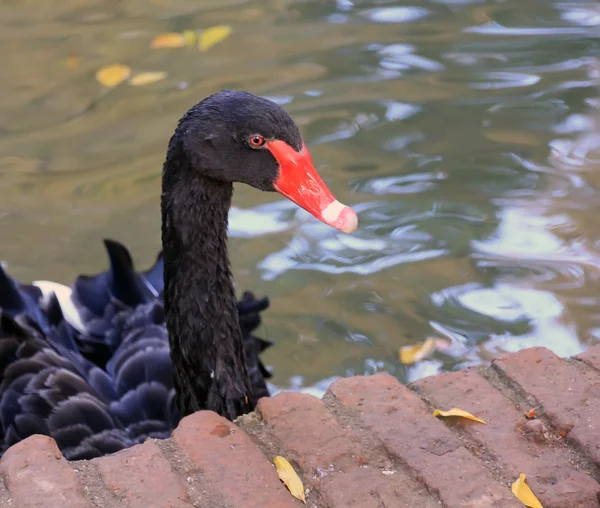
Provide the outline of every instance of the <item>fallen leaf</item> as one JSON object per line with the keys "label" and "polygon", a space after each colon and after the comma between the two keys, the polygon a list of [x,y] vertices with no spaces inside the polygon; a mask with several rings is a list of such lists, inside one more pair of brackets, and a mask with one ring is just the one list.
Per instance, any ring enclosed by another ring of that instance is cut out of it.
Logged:
{"label": "fallen leaf", "polygon": [[182,34],[185,39],[188,46],[192,46],[195,44],[196,40],[196,31],[192,30],[185,30]]}
{"label": "fallen leaf", "polygon": [[133,86],[142,86],[154,83],[166,78],[168,73],[164,72],[144,72],[135,75],[129,80],[129,84]]}
{"label": "fallen leaf", "polygon": [[430,356],[436,349],[436,340],[432,338],[428,338],[426,341],[413,345],[401,347],[399,354],[400,362],[404,364],[412,364],[422,360],[425,358]]}
{"label": "fallen leaf", "polygon": [[485,421],[465,411],[458,408],[453,408],[447,411],[438,410],[434,410],[433,416],[441,416],[446,417],[455,416],[464,418],[479,422],[485,424]]}
{"label": "fallen leaf", "polygon": [[535,408],[533,408],[529,410],[529,411],[525,413],[526,418],[531,419],[533,419],[535,416]]}
{"label": "fallen leaf", "polygon": [[125,80],[128,79],[131,74],[131,69],[127,66],[119,64],[115,64],[100,68],[96,73],[96,78],[98,82],[107,87],[112,87],[116,86]]}
{"label": "fallen leaf", "polygon": [[512,493],[526,506],[530,508],[543,508],[542,504],[539,501],[533,493],[530,488],[525,482],[526,478],[525,474],[521,473],[518,480],[517,480],[512,484],[511,489]]}
{"label": "fallen leaf", "polygon": [[168,32],[157,35],[151,42],[150,47],[155,49],[160,48],[177,48],[186,46],[187,44],[186,36],[184,34],[175,32]]}
{"label": "fallen leaf", "polygon": [[198,47],[201,51],[205,51],[222,41],[228,38],[232,31],[231,27],[224,25],[220,25],[204,29],[198,36]]}
{"label": "fallen leaf", "polygon": [[276,456],[273,460],[280,480],[284,483],[292,495],[306,504],[304,489],[302,482],[289,462],[284,457]]}
{"label": "fallen leaf", "polygon": [[79,65],[80,60],[78,55],[74,54],[71,54],[66,60],[66,65],[71,69],[76,69]]}

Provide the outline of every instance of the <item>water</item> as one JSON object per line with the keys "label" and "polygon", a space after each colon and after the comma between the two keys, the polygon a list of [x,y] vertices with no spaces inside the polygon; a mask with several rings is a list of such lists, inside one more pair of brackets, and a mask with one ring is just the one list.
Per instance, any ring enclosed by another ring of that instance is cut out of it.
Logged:
{"label": "water", "polygon": [[[395,1],[222,1],[57,0],[45,2],[3,2],[0,8],[0,239],[0,258],[6,260],[10,273],[22,280],[54,279],[68,284],[77,273],[92,273],[107,266],[100,239],[110,237],[126,242],[140,267],[150,265],[159,247],[160,170],[166,145],[179,116],[199,99],[222,88],[244,88],[284,104],[298,122],[318,168],[337,198],[358,210],[361,226],[351,237],[329,229],[281,198],[238,186],[231,218],[232,259],[237,285],[273,299],[261,333],[278,342],[264,357],[275,371],[274,387],[288,389],[324,388],[333,377],[387,371],[406,382],[428,374],[479,364],[507,351],[543,344],[561,355],[573,354],[600,340],[600,226],[598,221],[600,177],[600,9],[596,2],[437,0],[403,3]],[[161,32],[203,28],[220,24],[232,26],[232,37],[203,54],[193,48],[151,50],[148,42]],[[138,71],[168,71],[168,79],[145,87],[120,86],[107,92],[93,79],[97,68],[119,61]],[[450,339],[450,347],[408,368],[398,361],[398,349],[432,336]]]}

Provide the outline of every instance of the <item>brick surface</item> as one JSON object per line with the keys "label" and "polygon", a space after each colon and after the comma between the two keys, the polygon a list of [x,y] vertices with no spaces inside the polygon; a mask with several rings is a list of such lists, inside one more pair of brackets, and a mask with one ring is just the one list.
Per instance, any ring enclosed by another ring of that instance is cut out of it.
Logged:
{"label": "brick surface", "polygon": [[543,422],[536,420],[528,421],[522,411],[518,411],[513,403],[505,397],[474,370],[467,370],[459,372],[439,375],[425,378],[411,385],[424,394],[440,409],[459,407],[485,420],[487,426],[464,419],[443,420],[464,430],[489,453],[501,461],[495,467],[506,466],[505,474],[513,481],[517,479],[520,473],[526,473],[529,484],[545,508],[584,507],[599,507],[600,485],[585,473],[577,471],[572,464],[573,454],[566,448],[545,435]]}
{"label": "brick surface", "polygon": [[341,425],[327,408],[323,401],[311,395],[292,392],[283,392],[272,398],[264,398],[259,401],[257,411],[269,425],[270,432],[278,438],[285,450],[286,459],[292,458],[303,469],[305,477],[321,494],[328,507],[333,508],[357,507],[376,508],[383,506],[408,506],[415,508],[439,506],[438,500],[424,491],[422,487],[404,471],[383,471],[375,464],[379,458],[372,455],[371,451],[363,449],[352,432]]}
{"label": "brick surface", "polygon": [[502,357],[494,361],[494,366],[512,382],[518,384],[527,396],[533,397],[540,403],[553,426],[570,442],[575,443],[600,466],[600,408],[600,378],[590,383],[582,373],[546,348],[536,347]]}
{"label": "brick surface", "polygon": [[186,457],[201,471],[206,488],[215,491],[227,506],[250,508],[284,508],[302,506],[301,502],[294,499],[280,481],[273,466],[245,433],[231,422],[211,411],[200,411],[183,419],[173,434],[173,439]]}
{"label": "brick surface", "polygon": [[[252,439],[239,427],[212,412],[202,411],[183,419],[171,438],[160,442],[153,440],[107,457],[68,464],[51,438],[34,435],[7,450],[0,461],[0,507],[133,508],[151,506],[179,508],[201,507],[220,508],[289,508],[302,506],[280,482],[270,459],[275,454],[285,455],[295,465],[310,493],[306,504],[311,508],[368,508],[397,507],[424,508],[499,508],[524,506],[510,493],[510,483],[522,472],[545,508],[600,508],[600,424],[600,345],[570,360],[562,360],[544,347],[525,350],[496,359],[491,370],[471,369],[423,379],[406,388],[389,374],[336,380],[323,400],[300,393],[285,393],[260,401],[256,414],[239,420]],[[461,419],[440,419],[432,416],[432,405],[441,409],[460,407],[487,420],[487,426]],[[523,413],[535,406],[535,419],[526,419]],[[524,397],[528,403],[516,408],[514,401]]]}
{"label": "brick surface", "polygon": [[379,469],[368,466],[363,466],[340,474],[332,475],[328,481],[321,481],[317,486],[328,508],[392,508],[399,507],[422,508],[440,508],[440,503],[434,496],[425,492],[423,488],[412,484],[415,480],[408,481],[397,471],[387,471],[391,476],[386,476]]}
{"label": "brick surface", "polygon": [[176,476],[167,459],[163,456],[159,447],[152,440],[114,454],[93,460],[104,482],[122,502],[124,506],[132,508],[146,508],[150,506],[159,506],[163,508],[187,508],[192,506],[189,502],[188,496],[181,479]]}
{"label": "brick surface", "polygon": [[4,507],[15,506],[15,503],[13,503],[7,488],[5,484],[5,482],[0,480],[0,507]]}
{"label": "brick surface", "polygon": [[311,474],[317,474],[321,471],[335,470],[344,471],[365,461],[361,456],[361,449],[353,440],[349,433],[343,429],[326,407],[322,400],[308,394],[285,392],[279,394],[272,398],[264,398],[259,401],[257,410],[264,420],[272,426],[272,431],[285,445],[286,450],[291,451],[299,465],[307,472]]}
{"label": "brick surface", "polygon": [[91,508],[91,503],[86,500],[73,470],[60,452],[54,440],[46,436],[34,435],[14,445],[5,452],[0,462],[0,471],[9,490],[14,506],[19,508],[40,507],[50,507]]}
{"label": "brick surface", "polygon": [[584,352],[574,357],[584,362],[597,370],[600,370],[600,344],[593,346]]}
{"label": "brick surface", "polygon": [[345,406],[357,413],[362,426],[377,436],[389,452],[407,464],[428,487],[438,492],[442,503],[447,507],[523,507],[514,497],[508,488],[496,481],[480,462],[464,448],[450,430],[435,418],[419,398],[390,375],[379,374],[367,377],[356,377],[336,380],[328,390]]}

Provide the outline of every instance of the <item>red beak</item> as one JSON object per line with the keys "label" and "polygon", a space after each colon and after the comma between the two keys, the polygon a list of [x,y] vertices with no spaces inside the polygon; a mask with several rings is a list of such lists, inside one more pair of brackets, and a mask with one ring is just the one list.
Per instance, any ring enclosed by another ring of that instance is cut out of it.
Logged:
{"label": "red beak", "polygon": [[329,225],[346,233],[351,233],[356,230],[358,222],[357,214],[349,207],[339,202],[331,193],[314,168],[310,154],[304,143],[302,149],[299,153],[292,147],[283,141],[279,140],[272,140],[267,142],[265,146],[273,155],[279,164],[279,174],[274,184],[275,190],[305,210],[324,223]]}

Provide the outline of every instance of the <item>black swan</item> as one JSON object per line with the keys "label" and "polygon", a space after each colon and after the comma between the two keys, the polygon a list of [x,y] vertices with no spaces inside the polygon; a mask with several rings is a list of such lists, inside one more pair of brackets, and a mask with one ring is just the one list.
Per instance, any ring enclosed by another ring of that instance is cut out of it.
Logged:
{"label": "black swan", "polygon": [[111,453],[144,441],[148,437],[166,438],[182,417],[201,409],[211,409],[231,420],[254,409],[259,397],[269,396],[265,380],[269,375],[258,355],[271,344],[252,335],[268,302],[247,292],[237,301],[227,253],[227,227],[234,182],[245,183],[257,189],[281,194],[327,224],[349,234],[357,228],[357,214],[334,198],[313,167],[311,157],[292,118],[277,104],[246,92],[221,91],[193,106],[180,120],[169,143],[162,178],[162,254],[147,272],[137,272],[127,249],[116,241],[105,241],[111,268],[96,276],[79,276],[71,288],[44,281],[29,285],[17,283],[0,268],[0,451],[33,434],[45,434],[54,438],[67,459],[87,459]]}

